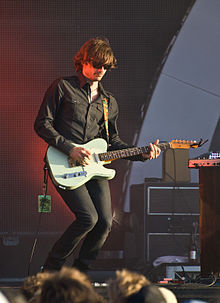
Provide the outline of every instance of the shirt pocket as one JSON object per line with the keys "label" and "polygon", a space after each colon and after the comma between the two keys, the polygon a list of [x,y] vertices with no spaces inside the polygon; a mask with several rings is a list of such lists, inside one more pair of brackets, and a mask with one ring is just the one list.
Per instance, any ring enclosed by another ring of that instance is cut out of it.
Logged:
{"label": "shirt pocket", "polygon": [[64,104],[64,108],[65,116],[74,121],[81,121],[85,119],[86,108],[86,104],[83,104],[83,102],[79,102],[78,100],[71,98],[66,98]]}
{"label": "shirt pocket", "polygon": [[103,109],[102,104],[92,104],[92,109],[90,113],[91,118],[97,122],[98,123],[102,121],[103,119]]}
{"label": "shirt pocket", "polygon": [[77,100],[73,98],[68,97],[66,98],[65,98],[64,102],[66,105],[66,106],[71,108],[74,109],[76,108],[78,101]]}

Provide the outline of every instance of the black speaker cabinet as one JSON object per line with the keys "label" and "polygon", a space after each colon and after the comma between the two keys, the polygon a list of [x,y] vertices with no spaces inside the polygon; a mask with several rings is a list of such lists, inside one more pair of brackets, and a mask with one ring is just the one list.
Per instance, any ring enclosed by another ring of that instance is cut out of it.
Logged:
{"label": "black speaker cabinet", "polygon": [[[28,233],[18,233],[17,234],[7,235],[2,235],[0,239],[0,249],[1,253],[0,264],[0,280],[2,281],[6,280],[11,281],[18,279],[24,279],[28,274],[28,269],[36,234]],[[61,233],[56,232],[52,233],[41,233],[38,235],[38,239],[30,266],[30,270],[29,275],[34,275],[39,272],[42,265],[43,265],[48,253],[52,246],[55,242],[61,235]],[[71,263],[68,265],[71,266]]]}
{"label": "black speaker cabinet", "polygon": [[162,173],[163,181],[168,182],[190,182],[190,168],[188,168],[189,153],[189,149],[168,149],[162,153]]}
{"label": "black speaker cabinet", "polygon": [[138,233],[136,237],[139,257],[148,262],[153,262],[157,257],[171,255],[186,256],[188,255],[192,232],[197,234],[196,238],[199,246],[198,232],[199,234],[199,192],[198,184],[192,183],[178,183],[154,182],[145,182],[144,184],[132,185],[130,189],[130,212],[136,214],[139,224]]}

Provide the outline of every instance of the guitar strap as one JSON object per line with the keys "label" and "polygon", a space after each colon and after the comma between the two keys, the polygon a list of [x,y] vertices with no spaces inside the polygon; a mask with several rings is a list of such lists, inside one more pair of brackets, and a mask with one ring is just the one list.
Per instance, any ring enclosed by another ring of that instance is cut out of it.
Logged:
{"label": "guitar strap", "polygon": [[107,98],[105,98],[102,100],[104,115],[104,120],[106,132],[107,138],[108,143],[109,141],[109,137],[108,122],[108,102]]}

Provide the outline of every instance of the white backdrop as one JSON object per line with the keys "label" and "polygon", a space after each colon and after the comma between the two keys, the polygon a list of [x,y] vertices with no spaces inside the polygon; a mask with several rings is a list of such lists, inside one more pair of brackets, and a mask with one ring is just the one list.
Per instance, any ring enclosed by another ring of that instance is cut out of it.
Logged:
{"label": "white backdrop", "polygon": [[[197,0],[183,26],[170,52],[159,78],[153,94],[139,135],[138,146],[143,146],[153,141],[157,138],[164,141],[169,141],[173,139],[198,140],[201,138],[210,140],[203,147],[195,150],[190,150],[189,158],[194,158],[208,151],[220,114],[220,0]],[[162,157],[145,163],[134,162],[130,171],[125,202],[125,211],[129,211],[129,192],[131,184],[138,184],[143,183],[145,178],[162,177]],[[191,169],[191,182],[198,182],[198,170]]]}

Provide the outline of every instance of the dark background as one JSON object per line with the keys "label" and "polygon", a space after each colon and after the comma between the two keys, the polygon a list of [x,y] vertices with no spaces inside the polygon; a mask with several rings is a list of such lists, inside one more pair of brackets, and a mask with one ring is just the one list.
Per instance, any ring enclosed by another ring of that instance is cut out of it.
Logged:
{"label": "dark background", "polygon": [[[104,87],[113,93],[118,100],[120,115],[118,124],[121,138],[130,144],[139,128],[141,119],[141,107],[148,105],[152,82],[166,50],[173,37],[180,29],[182,20],[193,1],[189,0],[97,0],[39,1],[25,0],[0,0],[1,35],[0,40],[0,53],[1,67],[0,71],[1,99],[0,134],[1,138],[0,161],[1,180],[0,184],[1,198],[1,207],[0,234],[3,238],[12,235],[31,235],[35,233],[38,221],[37,202],[38,195],[42,193],[43,175],[43,157],[47,146],[34,132],[33,127],[34,121],[45,91],[52,81],[61,76],[71,75],[73,71],[72,58],[81,45],[90,38],[96,36],[105,36],[109,39],[118,61],[118,69],[112,71],[106,75],[103,81]],[[52,195],[52,212],[48,214],[43,214],[40,229],[40,233],[52,233],[61,232],[73,218],[49,183],[48,194]],[[117,169],[117,177],[111,181],[112,198],[113,206],[123,207],[122,187],[124,175],[126,171],[126,161],[119,160],[111,166]]]}

